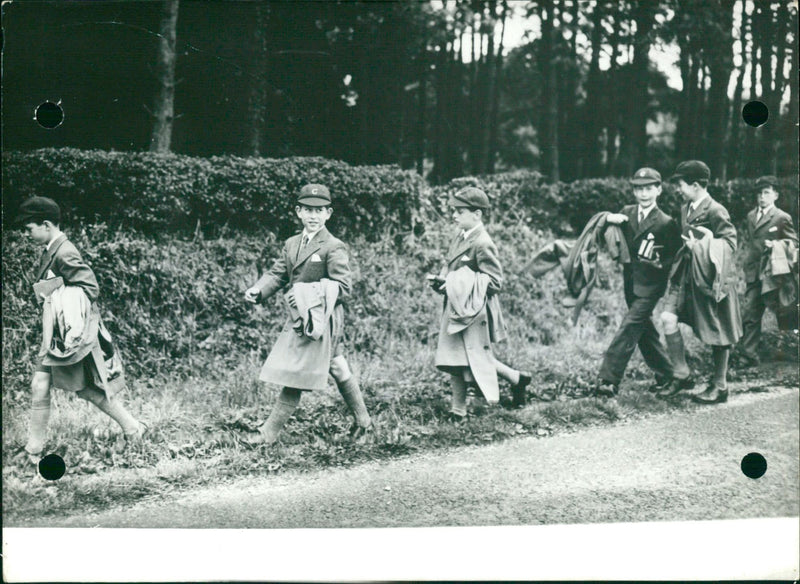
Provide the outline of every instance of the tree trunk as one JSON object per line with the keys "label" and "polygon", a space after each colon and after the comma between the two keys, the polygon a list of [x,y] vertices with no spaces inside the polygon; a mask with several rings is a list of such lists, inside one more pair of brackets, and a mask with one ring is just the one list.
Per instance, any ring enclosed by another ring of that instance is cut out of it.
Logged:
{"label": "tree trunk", "polygon": [[267,21],[265,13],[269,11],[269,5],[258,2],[255,5],[255,19],[253,36],[254,68],[248,106],[248,112],[249,122],[248,127],[249,135],[247,140],[248,154],[258,157],[262,155],[262,144],[267,104],[267,73],[266,69],[267,55],[266,31]]}
{"label": "tree trunk", "polygon": [[602,22],[604,13],[602,1],[597,1],[592,14],[591,49],[591,56],[586,87],[586,98],[583,117],[584,139],[584,157],[583,176],[598,176],[601,171],[600,145],[598,139],[602,125],[600,122],[601,116],[600,108],[601,100],[599,57],[602,49],[603,35]]}
{"label": "tree trunk", "polygon": [[155,101],[153,113],[155,120],[150,142],[149,150],[153,152],[164,153],[170,150],[174,113],[174,106],[176,47],[176,27],[179,5],[179,0],[163,0],[162,11],[162,17],[159,30],[158,52],[156,71],[159,87]]}
{"label": "tree trunk", "polygon": [[427,69],[428,67],[426,46],[423,41],[423,46],[420,54],[419,63],[418,111],[416,129],[416,168],[417,172],[420,176],[424,176],[425,146],[425,133],[427,98]]}
{"label": "tree trunk", "polygon": [[491,91],[490,120],[489,145],[487,172],[492,175],[495,171],[495,161],[498,148],[500,88],[501,86],[504,58],[503,60],[504,43],[508,5],[507,0],[501,0],[502,11],[500,16],[501,24],[501,30],[494,70],[492,92]]}
{"label": "tree trunk", "polygon": [[617,139],[619,132],[618,120],[619,116],[617,97],[618,93],[617,88],[618,67],[617,63],[620,41],[620,19],[618,15],[613,18],[613,31],[610,40],[611,49],[610,64],[607,76],[606,92],[609,104],[605,111],[606,143],[605,174],[611,176],[614,172],[617,156]]}
{"label": "tree trunk", "polygon": [[558,89],[556,71],[556,59],[554,43],[555,32],[554,21],[554,0],[544,0],[542,4],[547,17],[542,19],[542,64],[544,71],[544,106],[543,111],[541,148],[543,163],[543,173],[554,183],[560,181],[559,160],[558,117]]}
{"label": "tree trunk", "polygon": [[628,97],[630,105],[627,116],[629,123],[630,132],[626,139],[626,147],[627,155],[625,159],[627,174],[632,175],[638,167],[644,166],[647,150],[647,127],[649,96],[647,79],[649,59],[649,53],[651,42],[650,37],[652,29],[655,23],[655,6],[651,0],[636,0],[633,7],[633,15],[636,25],[636,32],[634,38],[634,51],[632,65],[632,85],[631,92]]}
{"label": "tree trunk", "polygon": [[724,158],[724,141],[728,102],[727,94],[733,63],[733,39],[732,34],[734,1],[730,0],[724,0],[718,4],[714,4],[714,18],[723,37],[711,39],[707,47],[709,70],[711,80],[708,95],[708,108],[705,116],[707,127],[706,156],[712,177],[719,177],[723,174]]}

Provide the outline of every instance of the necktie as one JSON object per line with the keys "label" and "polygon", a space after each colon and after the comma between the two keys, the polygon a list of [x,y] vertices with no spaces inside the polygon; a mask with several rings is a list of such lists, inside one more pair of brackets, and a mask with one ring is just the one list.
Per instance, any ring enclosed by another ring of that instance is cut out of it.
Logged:
{"label": "necktie", "polygon": [[759,209],[757,213],[756,223],[760,222],[761,219],[763,215],[763,213],[761,209]]}
{"label": "necktie", "polygon": [[639,211],[638,218],[638,222],[640,226],[643,222],[645,217],[645,213],[641,208]]}

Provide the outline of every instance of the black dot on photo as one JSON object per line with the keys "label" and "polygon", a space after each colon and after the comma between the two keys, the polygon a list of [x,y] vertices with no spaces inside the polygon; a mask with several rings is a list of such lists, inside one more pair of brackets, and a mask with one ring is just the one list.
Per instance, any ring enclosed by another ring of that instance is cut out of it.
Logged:
{"label": "black dot on photo", "polygon": [[38,466],[39,472],[44,479],[54,481],[60,479],[65,474],[66,466],[62,457],[56,454],[48,454],[39,461]]}
{"label": "black dot on photo", "polygon": [[752,479],[757,479],[764,475],[767,469],[767,463],[765,458],[760,453],[752,452],[744,456],[741,462],[741,468],[743,473],[748,477]]}
{"label": "black dot on photo", "polygon": [[761,126],[767,122],[769,115],[768,107],[762,101],[751,101],[744,105],[742,112],[742,117],[747,124],[753,127],[757,127]]}
{"label": "black dot on photo", "polygon": [[38,106],[35,111],[35,120],[43,127],[49,129],[53,129],[59,126],[62,122],[64,118],[63,110],[59,104],[47,101]]}

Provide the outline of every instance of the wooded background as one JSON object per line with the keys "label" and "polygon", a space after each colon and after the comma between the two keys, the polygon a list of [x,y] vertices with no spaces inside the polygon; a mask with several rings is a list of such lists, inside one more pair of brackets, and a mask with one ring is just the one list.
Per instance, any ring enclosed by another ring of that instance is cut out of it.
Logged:
{"label": "wooded background", "polygon": [[[438,185],[458,176],[487,174],[517,168],[540,170],[548,181],[627,175],[644,164],[669,172],[680,159],[699,158],[708,162],[713,177],[723,179],[798,172],[798,6],[791,0],[448,0],[333,2],[204,2],[165,0],[145,2],[16,2],[3,4],[3,138],[6,151],[67,146],[84,149],[172,152],[200,156],[223,154],[272,157],[321,156],[358,164],[397,163]],[[33,120],[35,107],[45,101],[60,102],[66,119],[57,129],[44,129]],[[742,121],[742,107],[753,99],[765,103],[770,113],[767,123],[755,129]],[[507,29],[512,25],[526,29],[522,43],[510,48]],[[673,55],[672,62],[655,64],[654,54]]]}

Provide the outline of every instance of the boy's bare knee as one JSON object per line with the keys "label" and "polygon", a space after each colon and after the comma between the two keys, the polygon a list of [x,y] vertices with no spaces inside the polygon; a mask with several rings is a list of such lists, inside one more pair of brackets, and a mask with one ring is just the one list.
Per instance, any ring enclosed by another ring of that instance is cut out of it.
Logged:
{"label": "boy's bare knee", "polygon": [[340,355],[331,359],[330,366],[330,374],[339,382],[345,381],[351,377],[352,373],[344,356]]}
{"label": "boy's bare knee", "polygon": [[31,383],[31,396],[33,400],[40,401],[49,399],[50,395],[51,377],[49,373],[38,371],[34,373]]}
{"label": "boy's bare knee", "polygon": [[678,331],[678,318],[675,314],[668,312],[662,312],[660,317],[663,325],[665,334],[672,334]]}

